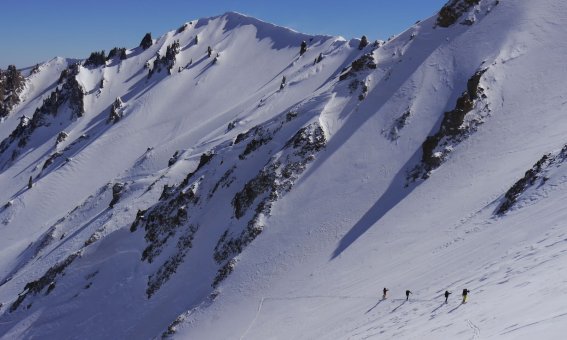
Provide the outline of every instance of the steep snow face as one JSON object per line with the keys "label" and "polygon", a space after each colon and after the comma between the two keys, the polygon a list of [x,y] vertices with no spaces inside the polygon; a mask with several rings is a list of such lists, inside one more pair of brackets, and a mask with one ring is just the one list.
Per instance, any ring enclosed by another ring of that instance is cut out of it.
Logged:
{"label": "steep snow face", "polygon": [[[260,228],[278,198],[288,192],[313,158],[324,146],[327,137],[317,117],[330,97],[329,90],[339,72],[362,52],[340,37],[308,36],[234,13],[188,23],[156,40],[146,50],[140,47],[126,51],[126,59],[110,58],[103,66],[77,65],[75,61],[54,58],[27,78],[21,104],[0,125],[2,138],[0,212],[2,222],[0,299],[3,313],[2,334],[12,336],[64,337],[69,334],[106,337],[137,337],[161,333],[178,315],[206,301],[226,275],[234,259],[253,238],[238,235]],[[243,188],[261,173],[267,178],[250,194]],[[53,328],[53,318],[66,310],[75,311]],[[99,331],[99,321],[108,325],[106,334]],[[307,51],[300,56],[301,41],[307,43]],[[215,259],[215,250],[222,251],[227,254]],[[184,293],[189,285],[195,290],[190,294]],[[33,322],[33,328],[21,326]]]}
{"label": "steep snow face", "polygon": [[[565,211],[559,207],[566,194],[564,96],[562,92],[566,29],[560,24],[567,15],[567,5],[555,0],[532,2],[452,0],[436,16],[415,25],[388,42],[359,47],[359,40],[305,35],[234,13],[191,22],[155,40],[150,47],[126,50],[126,59],[112,58],[103,66],[73,66],[75,61],[55,59],[28,77],[19,103],[0,125],[0,133],[10,154],[2,153],[0,228],[0,333],[5,337],[70,338],[148,338],[162,335],[183,338],[239,339],[292,338],[448,338],[479,337],[530,338],[543,332],[552,339],[564,333],[562,301],[551,297],[565,293]],[[459,294],[464,287],[471,290],[468,303],[460,305]],[[454,292],[447,305],[441,296],[446,289]],[[390,288],[389,299],[380,301],[382,287]],[[401,296],[407,288],[413,291],[408,302]],[[302,41],[308,46],[305,53],[299,52]]]}
{"label": "steep snow face", "polygon": [[[222,286],[222,292],[211,307],[198,307],[183,317],[187,322],[178,326],[180,337],[309,339],[318,338],[494,338],[527,339],[543,334],[550,338],[563,338],[565,314],[557,297],[565,293],[565,212],[560,203],[565,197],[564,169],[560,150],[565,146],[564,97],[560,84],[565,75],[561,60],[565,49],[565,28],[558,25],[567,13],[567,7],[559,1],[523,2],[479,2],[461,17],[474,17],[473,24],[432,29],[437,18],[421,22],[374,52],[378,70],[371,71],[368,95],[355,112],[322,113],[332,132],[326,147],[292,192],[282,200],[262,235],[242,254],[233,273]],[[412,169],[423,164],[424,142],[441,132],[443,137],[431,154],[438,153],[439,164],[425,172],[426,177],[411,181]],[[506,199],[506,192],[531,169],[539,169],[507,214],[497,215],[498,208]],[[465,287],[471,290],[467,304],[460,305],[460,293]],[[380,301],[382,287],[390,288],[388,300]],[[447,289],[453,292],[447,305],[441,295]],[[344,124],[333,124],[331,117],[346,117]],[[407,303],[403,292],[407,289],[414,291]],[[533,165],[550,153],[541,166]],[[476,72],[484,71],[475,85]],[[326,108],[336,108],[331,101]]]}

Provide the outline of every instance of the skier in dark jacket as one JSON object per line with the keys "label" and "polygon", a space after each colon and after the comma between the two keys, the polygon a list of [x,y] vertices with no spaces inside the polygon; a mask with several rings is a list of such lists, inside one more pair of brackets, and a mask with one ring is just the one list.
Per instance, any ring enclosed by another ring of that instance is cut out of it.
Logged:
{"label": "skier in dark jacket", "polygon": [[383,290],[383,299],[385,300],[387,296],[387,292],[389,291],[388,289],[384,287]]}
{"label": "skier in dark jacket", "polygon": [[448,303],[448,298],[450,294],[452,294],[451,292],[447,291],[446,290],[444,294],[445,298],[445,303]]}
{"label": "skier in dark jacket", "polygon": [[406,301],[410,300],[409,299],[409,295],[413,293],[409,290],[406,290]]}
{"label": "skier in dark jacket", "polygon": [[466,303],[467,295],[470,291],[471,290],[469,290],[465,288],[464,290],[463,288],[462,296],[463,298],[462,303]]}

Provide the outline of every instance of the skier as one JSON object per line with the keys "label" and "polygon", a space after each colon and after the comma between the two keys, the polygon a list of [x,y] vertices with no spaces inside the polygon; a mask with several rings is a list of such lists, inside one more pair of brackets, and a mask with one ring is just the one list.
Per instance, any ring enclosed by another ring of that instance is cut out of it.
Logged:
{"label": "skier", "polygon": [[451,292],[447,291],[446,290],[444,294],[445,298],[445,303],[448,303],[448,298],[450,294],[452,294]]}
{"label": "skier", "polygon": [[413,294],[410,290],[406,290],[406,301],[410,300],[409,299],[409,295],[412,294]]}
{"label": "skier", "polygon": [[463,289],[462,295],[463,299],[462,301],[463,305],[465,302],[466,304],[467,294],[471,291],[469,290],[465,288],[466,289]]}
{"label": "skier", "polygon": [[385,300],[387,296],[387,292],[389,291],[388,289],[384,287],[383,290],[383,298],[381,299]]}

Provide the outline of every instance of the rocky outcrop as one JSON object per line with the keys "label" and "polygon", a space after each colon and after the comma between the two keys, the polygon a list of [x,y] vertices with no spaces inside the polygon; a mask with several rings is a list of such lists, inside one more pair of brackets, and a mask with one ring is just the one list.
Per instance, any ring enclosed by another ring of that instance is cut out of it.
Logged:
{"label": "rocky outcrop", "polygon": [[515,183],[505,194],[500,204],[496,210],[494,215],[504,215],[514,206],[522,195],[530,188],[540,186],[546,183],[548,180],[546,173],[550,168],[559,166],[567,161],[567,144],[561,150],[561,151],[555,154],[550,153],[545,155],[539,160],[535,164],[532,168],[525,172],[524,176]]}
{"label": "rocky outcrop", "polygon": [[122,193],[125,187],[125,184],[123,183],[115,183],[112,188],[112,199],[109,205],[109,208],[114,208],[114,205],[120,200],[121,196]]}
{"label": "rocky outcrop", "polygon": [[158,52],[153,62],[153,67],[149,70],[148,77],[149,78],[156,72],[161,72],[162,68],[166,68],[169,74],[171,74],[171,71],[174,66],[176,59],[177,54],[180,52],[180,44],[178,40],[175,40],[171,45],[167,46],[165,56],[161,56]]}
{"label": "rocky outcrop", "polygon": [[436,25],[442,27],[446,28],[451,26],[455,24],[462,15],[470,10],[474,6],[479,4],[481,0],[450,0],[447,4],[443,6],[439,13],[437,18]]}
{"label": "rocky outcrop", "polygon": [[[9,311],[12,312],[16,311],[28,296],[32,295],[36,295],[42,291],[47,287],[46,294],[49,294],[55,287],[55,281],[58,276],[63,274],[66,268],[76,259],[82,254],[78,253],[73,253],[63,261],[50,268],[43,276],[36,280],[26,284],[22,292],[18,296],[17,300],[11,305]],[[32,307],[30,303],[27,307],[28,308]]]}
{"label": "rocky outcrop", "polygon": [[185,232],[179,239],[176,246],[176,253],[165,261],[165,263],[160,266],[157,272],[149,276],[146,292],[147,297],[151,298],[153,294],[159,290],[163,284],[169,280],[171,276],[175,273],[177,269],[182,262],[187,253],[193,246],[192,242],[195,234],[199,228],[198,225],[191,225],[185,229]]}
{"label": "rocky outcrop", "polygon": [[0,118],[6,117],[16,105],[21,101],[19,96],[25,85],[25,80],[21,73],[16,69],[15,65],[11,65],[5,70],[0,70]]}
{"label": "rocky outcrop", "polygon": [[117,97],[111,106],[110,109],[109,117],[107,122],[110,123],[115,123],[119,121],[122,118],[123,114],[123,107],[124,105],[120,97]]}
{"label": "rocky outcrop", "polygon": [[350,77],[355,77],[358,72],[365,70],[372,70],[377,68],[377,65],[372,53],[372,52],[365,54],[359,58],[352,62],[350,67],[343,70],[343,72],[339,78],[340,81],[344,80]]}
{"label": "rocky outcrop", "polygon": [[456,145],[460,143],[476,130],[476,129],[484,120],[490,111],[488,104],[484,103],[486,96],[483,89],[480,85],[481,78],[488,69],[481,69],[474,74],[467,82],[467,91],[463,92],[458,99],[454,109],[444,113],[443,119],[437,132],[433,135],[428,136],[422,145],[422,156],[421,163],[409,172],[407,181],[412,182],[418,179],[427,179],[433,170],[437,169],[446,159]]}
{"label": "rocky outcrop", "polygon": [[145,239],[148,245],[144,250],[142,254],[142,260],[147,261],[151,263],[161,252],[168,239],[174,235],[180,227],[182,227],[189,218],[189,208],[197,203],[199,199],[192,187],[184,190],[171,190],[170,194],[166,196],[162,195],[160,202],[146,213],[145,218],[137,223],[144,226],[145,232]]}
{"label": "rocky outcrop", "polygon": [[240,219],[249,216],[246,226],[238,235],[234,235],[228,229],[220,238],[215,248],[213,256],[216,262],[222,265],[213,282],[213,287],[217,286],[232,270],[235,264],[234,257],[242,252],[244,248],[254,240],[264,230],[263,218],[269,216],[274,202],[291,190],[294,183],[305,170],[308,164],[315,159],[315,155],[326,146],[326,138],[322,129],[317,122],[300,129],[286,144],[283,149],[270,160],[256,176],[245,184],[243,189],[236,194],[232,201],[235,219]]}
{"label": "rocky outcrop", "polygon": [[36,109],[32,117],[22,117],[18,126],[12,132],[9,136],[0,143],[0,154],[4,154],[12,145],[12,153],[9,161],[14,161],[21,151],[20,149],[25,147],[29,141],[33,133],[40,127],[47,127],[51,125],[52,118],[57,116],[63,104],[68,103],[72,113],[72,118],[81,117],[84,113],[84,106],[83,102],[84,94],[83,89],[77,81],[76,76],[79,71],[79,65],[75,64],[62,72],[60,79],[60,85],[45,99],[40,107]]}
{"label": "rocky outcrop", "polygon": [[399,134],[402,129],[406,126],[409,119],[412,113],[409,109],[402,114],[402,115],[395,119],[392,125],[389,130],[384,130],[384,134],[389,140],[394,141],[398,139],[400,135]]}

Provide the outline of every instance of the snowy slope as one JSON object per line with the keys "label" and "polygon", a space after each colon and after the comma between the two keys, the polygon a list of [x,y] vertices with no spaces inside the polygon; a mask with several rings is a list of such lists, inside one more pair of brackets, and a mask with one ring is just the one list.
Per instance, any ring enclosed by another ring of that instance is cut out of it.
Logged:
{"label": "snowy slope", "polygon": [[[58,86],[59,74],[75,61],[54,58],[28,77],[20,103],[0,125],[0,138],[9,141],[14,130],[31,131],[27,143],[16,138],[0,156],[0,234],[0,334],[6,338],[151,338],[163,335],[197,339],[446,338],[560,338],[565,329],[565,258],[567,250],[564,202],[567,173],[565,103],[563,85],[567,6],[558,0],[528,1],[450,1],[458,19],[451,25],[435,16],[417,24],[386,43],[372,43],[359,49],[359,40],[346,41],[341,37],[308,36],[234,13],[190,23],[157,39],[151,47],[130,49],[125,60],[112,59],[103,67],[81,66]],[[72,98],[74,79],[83,88],[83,114],[67,99],[54,114],[48,115],[34,131],[19,121],[22,114],[29,118],[56,87],[64,98]],[[177,39],[180,47],[169,73],[163,56]],[[109,122],[111,107],[119,96],[119,121]],[[468,304],[460,304],[459,293],[464,287],[471,290]],[[454,293],[446,305],[441,297],[446,288]],[[380,301],[383,286],[390,288],[389,299]],[[407,303],[402,296],[406,288],[414,292]],[[300,42],[307,41],[307,53],[300,55]]]}

